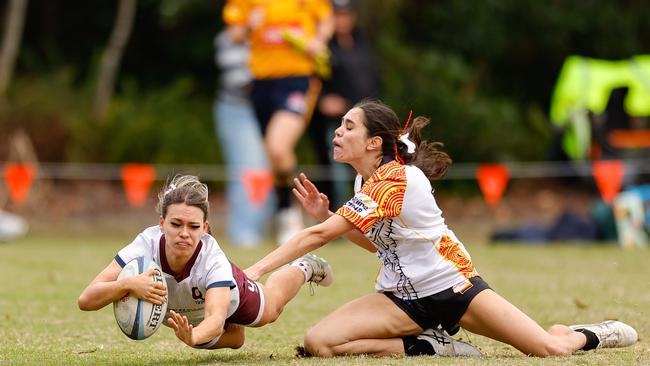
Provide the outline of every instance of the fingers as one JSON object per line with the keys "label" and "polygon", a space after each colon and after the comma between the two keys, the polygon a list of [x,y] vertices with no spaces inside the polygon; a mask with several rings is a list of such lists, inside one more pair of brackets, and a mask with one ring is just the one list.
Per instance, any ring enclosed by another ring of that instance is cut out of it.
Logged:
{"label": "fingers", "polygon": [[172,327],[176,332],[179,328],[179,325],[177,319],[179,315],[174,311],[172,310],[170,310],[170,315],[168,319],[168,323],[170,327]]}
{"label": "fingers", "polygon": [[178,330],[178,326],[176,322],[171,318],[173,317],[169,317],[168,320],[168,324],[176,333]]}
{"label": "fingers", "polygon": [[304,196],[308,195],[307,194],[307,191],[300,180],[298,178],[294,178],[293,180],[294,182],[295,188],[298,192]]}
{"label": "fingers", "polygon": [[305,178],[303,181],[303,183],[307,190],[308,191],[311,193],[319,193],[319,192],[316,186],[309,180],[305,177]]}

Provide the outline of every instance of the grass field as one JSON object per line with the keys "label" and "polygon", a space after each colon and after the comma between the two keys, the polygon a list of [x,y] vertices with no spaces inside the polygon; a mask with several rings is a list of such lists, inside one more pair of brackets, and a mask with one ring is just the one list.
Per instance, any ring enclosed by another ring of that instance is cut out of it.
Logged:
{"label": "grass field", "polygon": [[[558,323],[593,322],[611,318],[629,322],[639,331],[641,341],[629,348],[582,353],[569,357],[541,359],[525,357],[509,346],[471,334],[459,334],[480,347],[486,356],[477,359],[428,357],[375,359],[367,357],[345,357],[332,360],[295,358],[294,347],[299,345],[306,330],[326,314],[350,299],[373,291],[373,280],[379,264],[373,256],[347,243],[333,243],[318,251],[332,263],[336,276],[335,282],[330,288],[315,288],[314,297],[304,287],[276,323],[257,329],[248,329],[246,345],[238,350],[203,351],[191,349],[175,339],[172,331],[164,327],[146,341],[133,341],[122,335],[115,322],[110,305],[97,312],[80,312],[76,303],[78,295],[87,284],[137,232],[128,235],[112,232],[96,237],[90,234],[54,234],[36,233],[16,242],[0,244],[0,317],[0,364],[141,364],[326,365],[500,365],[650,365],[650,346],[645,338],[650,332],[650,251],[624,251],[612,246],[468,246],[479,271],[491,286],[545,327]],[[232,260],[244,268],[273,248],[269,245],[252,251],[222,245]]]}

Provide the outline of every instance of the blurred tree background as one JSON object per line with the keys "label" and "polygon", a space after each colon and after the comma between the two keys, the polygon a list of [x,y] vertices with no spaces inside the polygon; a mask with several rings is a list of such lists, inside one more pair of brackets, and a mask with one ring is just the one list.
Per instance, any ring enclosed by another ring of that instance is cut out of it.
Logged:
{"label": "blurred tree background", "polygon": [[[552,90],[564,58],[572,54],[609,59],[619,59],[650,52],[650,2],[643,0],[408,0],[356,0],[362,26],[375,44],[384,80],[384,100],[406,118],[409,110],[431,117],[430,137],[444,143],[455,162],[521,161],[546,160],[554,134],[547,113]],[[118,10],[118,0],[29,0],[13,77],[0,111],[0,160],[8,159],[7,138],[19,127],[32,137],[40,161],[190,163],[220,163],[219,150],[212,126],[211,105],[218,76],[214,62],[213,37],[223,26],[220,13],[224,0],[137,0],[133,25],[118,68],[113,96],[104,116],[93,118],[92,107],[103,53],[109,42]],[[4,28],[9,0],[0,1]]]}

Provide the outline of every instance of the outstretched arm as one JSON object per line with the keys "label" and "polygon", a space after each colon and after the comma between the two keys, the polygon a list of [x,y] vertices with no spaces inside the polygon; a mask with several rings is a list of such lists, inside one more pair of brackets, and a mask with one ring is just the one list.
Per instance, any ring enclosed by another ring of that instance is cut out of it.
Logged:
{"label": "outstretched arm", "polygon": [[244,271],[249,278],[253,280],[258,280],[261,276],[274,270],[320,247],[347,232],[353,228],[352,224],[344,218],[338,215],[333,215],[323,223],[304,229],[296,234],[284,244]]}
{"label": "outstretched arm", "polygon": [[112,262],[101,272],[97,276],[84,290],[81,294],[78,300],[79,309],[87,311],[97,310],[125,296],[130,293],[139,298],[155,304],[162,304],[167,290],[163,284],[151,281],[151,277],[154,273],[154,268],[137,276],[126,277],[118,281],[117,278],[122,269],[116,261],[112,259]]}
{"label": "outstretched arm", "polygon": [[224,331],[225,321],[230,301],[230,289],[226,287],[209,288],[205,297],[205,313],[204,320],[194,328],[189,322],[186,316],[178,314],[174,311],[170,311],[170,316],[168,320],[168,324],[174,331],[178,339],[192,347],[210,342],[215,338],[220,337]]}
{"label": "outstretched arm", "polygon": [[[299,178],[294,178],[295,187],[292,191],[295,196],[309,215],[322,222],[326,221],[330,217],[336,214],[329,210],[329,200],[327,196],[318,190],[316,186],[310,181],[304,173],[301,173]],[[357,228],[353,228],[346,233],[342,235],[349,240],[372,253],[377,252],[374,246]]]}

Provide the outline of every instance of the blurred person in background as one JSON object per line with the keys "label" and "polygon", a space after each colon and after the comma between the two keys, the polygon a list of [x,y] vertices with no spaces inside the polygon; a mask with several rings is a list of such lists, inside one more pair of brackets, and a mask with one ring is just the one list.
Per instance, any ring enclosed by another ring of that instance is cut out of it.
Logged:
{"label": "blurred person in background", "polygon": [[4,211],[0,208],[0,242],[5,241],[10,241],[19,238],[23,236],[27,233],[28,229],[28,225],[26,220],[22,217],[16,214],[11,213]]}
{"label": "blurred person in background", "polygon": [[319,164],[327,167],[326,179],[321,181],[319,185],[320,190],[328,196],[333,206],[340,207],[351,193],[350,184],[354,177],[354,173],[348,166],[341,164],[336,164],[332,157],[332,141],[335,129],[340,125],[341,117],[355,104],[365,98],[379,97],[381,85],[379,71],[372,46],[357,24],[357,17],[353,0],[332,0],[334,12],[334,34],[328,45],[330,52],[331,78],[323,78],[323,87],[311,122],[308,130]]}
{"label": "blurred person in background", "polygon": [[[8,212],[0,208],[0,242],[10,241],[24,236],[27,232],[29,227],[27,221],[19,215]],[[0,190],[0,206],[3,206],[7,199],[8,198],[3,191]]]}
{"label": "blurred person in background", "polygon": [[276,232],[278,244],[282,244],[293,234],[303,228],[301,209],[291,203],[290,179],[297,164],[296,145],[304,131],[320,88],[320,81],[313,77],[316,70],[316,60],[327,52],[327,44],[333,32],[332,11],[329,0],[228,0],[223,10],[224,21],[232,28],[234,39],[239,42],[250,40],[251,51],[250,68],[254,79],[253,83],[252,100],[258,121],[264,134],[265,145],[273,172],[278,204]]}
{"label": "blurred person in background", "polygon": [[[233,42],[230,27],[218,33],[214,40],[215,50],[215,60],[220,72],[219,86],[213,109],[213,121],[222,150],[228,176],[226,191],[228,206],[228,222],[227,231],[230,241],[235,245],[243,247],[253,247],[261,244],[267,222],[273,211],[274,195],[269,193],[264,185],[265,178],[272,179],[262,135],[250,99],[250,92],[252,88],[252,75],[248,67],[250,52],[248,42]],[[259,194],[253,190],[262,190]]]}
{"label": "blurred person in background", "polygon": [[438,149],[440,143],[423,140],[421,131],[430,121],[424,117],[409,118],[404,127],[392,109],[378,101],[361,101],[345,114],[334,138],[334,157],[337,162],[350,164],[358,174],[355,183],[355,195],[334,213],[329,210],[329,200],[303,175],[294,181],[296,185],[294,193],[308,213],[322,223],[303,230],[283,245],[244,271],[250,278],[255,279],[342,236],[377,255],[383,264],[376,280],[375,292],[348,302],[320,321],[305,335],[305,350],[308,354],[324,357],[360,354],[379,356],[407,355],[476,356],[482,354],[473,346],[450,337],[462,327],[468,331],[511,345],[526,355],[536,356],[569,355],[579,350],[630,346],[638,341],[638,334],[631,326],[619,321],[569,326],[556,324],[546,330],[516,307],[498,294],[482,279],[463,244],[447,226],[435,199],[430,181],[443,177],[451,163],[450,157]]}
{"label": "blurred person in background", "polygon": [[[217,242],[210,234],[208,219],[209,206],[207,186],[194,176],[178,175],[160,190],[157,210],[160,215],[159,224],[146,229],[129,244],[120,250],[113,259],[82,292],[78,300],[79,309],[86,311],[98,310],[128,294],[155,304],[162,304],[167,297],[167,311],[164,324],[172,328],[179,340],[191,347],[200,349],[241,348],[245,339],[245,327],[259,327],[274,322],[281,314],[285,305],[295,296],[304,283],[309,282],[326,286],[332,283],[333,275],[330,267],[324,259],[312,255],[308,255],[272,274],[264,284],[248,279],[243,272],[229,260]],[[142,256],[149,257],[161,268],[167,284],[167,289],[162,283],[151,281],[155,268],[142,274],[118,279],[121,270],[129,261]]]}

